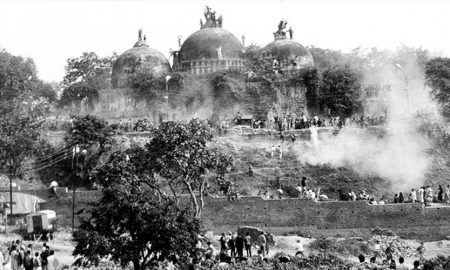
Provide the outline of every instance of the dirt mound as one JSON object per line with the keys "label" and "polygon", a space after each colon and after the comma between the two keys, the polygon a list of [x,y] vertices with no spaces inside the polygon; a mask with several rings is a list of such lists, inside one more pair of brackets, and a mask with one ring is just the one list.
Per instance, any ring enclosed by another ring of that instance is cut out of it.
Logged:
{"label": "dirt mound", "polygon": [[258,236],[263,232],[266,237],[266,239],[269,245],[273,246],[275,244],[274,237],[272,234],[266,232],[261,229],[255,227],[245,226],[240,226],[237,231],[239,235],[246,236],[248,232],[249,236],[250,234],[253,243],[256,243],[257,241]]}
{"label": "dirt mound", "polygon": [[401,256],[405,258],[416,258],[420,256],[420,253],[418,249],[420,246],[419,242],[414,241],[401,239],[400,237],[396,236],[377,235],[373,235],[369,242],[369,247],[373,252],[373,247],[378,240],[383,254],[390,244],[393,249],[393,255],[396,259]]}
{"label": "dirt mound", "polygon": [[392,231],[387,229],[383,229],[379,227],[378,227],[372,231],[372,235],[384,236],[393,237],[398,236]]}

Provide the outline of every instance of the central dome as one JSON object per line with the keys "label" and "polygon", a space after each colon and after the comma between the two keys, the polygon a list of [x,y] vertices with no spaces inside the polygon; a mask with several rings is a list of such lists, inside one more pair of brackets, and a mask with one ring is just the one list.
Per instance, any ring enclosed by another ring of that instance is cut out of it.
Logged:
{"label": "central dome", "polygon": [[209,60],[214,59],[219,59],[219,55],[218,50],[221,50],[222,59],[240,59],[243,51],[243,47],[238,39],[233,34],[222,28],[203,28],[189,36],[183,44],[180,50],[180,60],[183,61]]}
{"label": "central dome", "polygon": [[205,22],[200,18],[200,27],[201,29],[189,36],[184,42],[179,51],[173,51],[173,69],[177,71],[187,72],[193,74],[208,74],[214,72],[232,69],[240,70],[244,68],[244,63],[242,59],[243,47],[239,40],[233,34],[222,28],[223,19],[221,15],[217,17],[216,12],[207,6],[204,13]]}

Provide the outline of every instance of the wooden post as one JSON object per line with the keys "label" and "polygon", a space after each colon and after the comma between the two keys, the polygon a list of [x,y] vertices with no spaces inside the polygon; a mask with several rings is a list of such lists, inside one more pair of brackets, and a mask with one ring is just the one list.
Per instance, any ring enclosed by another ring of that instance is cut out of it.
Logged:
{"label": "wooden post", "polygon": [[[13,190],[12,183],[13,185],[12,179],[13,181],[12,176],[12,175],[10,172],[9,176],[10,184],[10,216],[12,217],[13,215]],[[12,218],[11,219],[11,226],[12,224]]]}

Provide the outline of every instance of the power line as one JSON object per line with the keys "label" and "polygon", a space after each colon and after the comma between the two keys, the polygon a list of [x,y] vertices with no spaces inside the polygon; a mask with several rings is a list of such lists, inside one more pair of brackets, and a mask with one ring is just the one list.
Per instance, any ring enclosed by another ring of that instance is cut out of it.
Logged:
{"label": "power line", "polygon": [[70,155],[66,155],[54,161],[46,164],[47,165],[41,165],[40,167],[36,168],[26,168],[26,170],[22,172],[24,173],[27,173],[34,172],[47,168],[64,160],[65,160],[70,157]]}
{"label": "power line", "polygon": [[74,145],[78,143],[79,142],[73,142],[71,143],[59,148],[60,149],[55,149],[54,147],[50,146],[45,148],[39,149],[42,150],[47,150],[52,149],[52,150],[54,149],[55,151],[59,151],[67,148],[71,148]]}
{"label": "power line", "polygon": [[61,149],[58,151],[51,154],[45,156],[41,156],[37,158],[33,161],[33,163],[37,163],[46,161],[47,160],[57,156],[61,154],[63,154],[72,150],[72,148],[70,147],[68,147],[64,149]]}

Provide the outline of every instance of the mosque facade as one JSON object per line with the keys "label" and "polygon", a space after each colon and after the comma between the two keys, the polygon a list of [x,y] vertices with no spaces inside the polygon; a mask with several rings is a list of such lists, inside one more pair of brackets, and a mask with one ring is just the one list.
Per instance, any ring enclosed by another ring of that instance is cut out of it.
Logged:
{"label": "mosque facade", "polygon": [[[261,120],[271,114],[307,114],[306,87],[290,79],[302,70],[315,65],[310,52],[298,42],[294,41],[292,28],[286,30],[287,21],[281,21],[274,35],[274,41],[261,48],[261,57],[269,61],[274,74],[271,79],[264,83],[265,91],[261,90],[262,84],[256,84],[252,91],[246,91],[247,82],[243,81],[239,98],[228,98],[224,93],[215,93],[211,87],[210,76],[222,72],[236,71],[247,75],[249,79],[254,71],[246,69],[243,44],[231,33],[223,28],[223,18],[207,6],[203,17],[200,21],[200,29],[188,37],[181,45],[179,51],[171,51],[172,65],[162,53],[150,47],[147,43],[146,37],[139,30],[138,39],[134,46],[120,55],[113,65],[110,89],[100,89],[99,97],[93,108],[88,109],[82,106],[80,114],[90,113],[107,119],[136,118],[148,117],[155,122],[166,120],[180,120],[194,117],[207,118],[220,114],[234,114],[238,111],[244,114],[250,114]],[[129,86],[129,76],[137,72],[141,72],[153,77],[165,77],[165,88],[159,96],[148,99],[139,94]],[[174,75],[178,75],[178,82],[174,82]]]}

